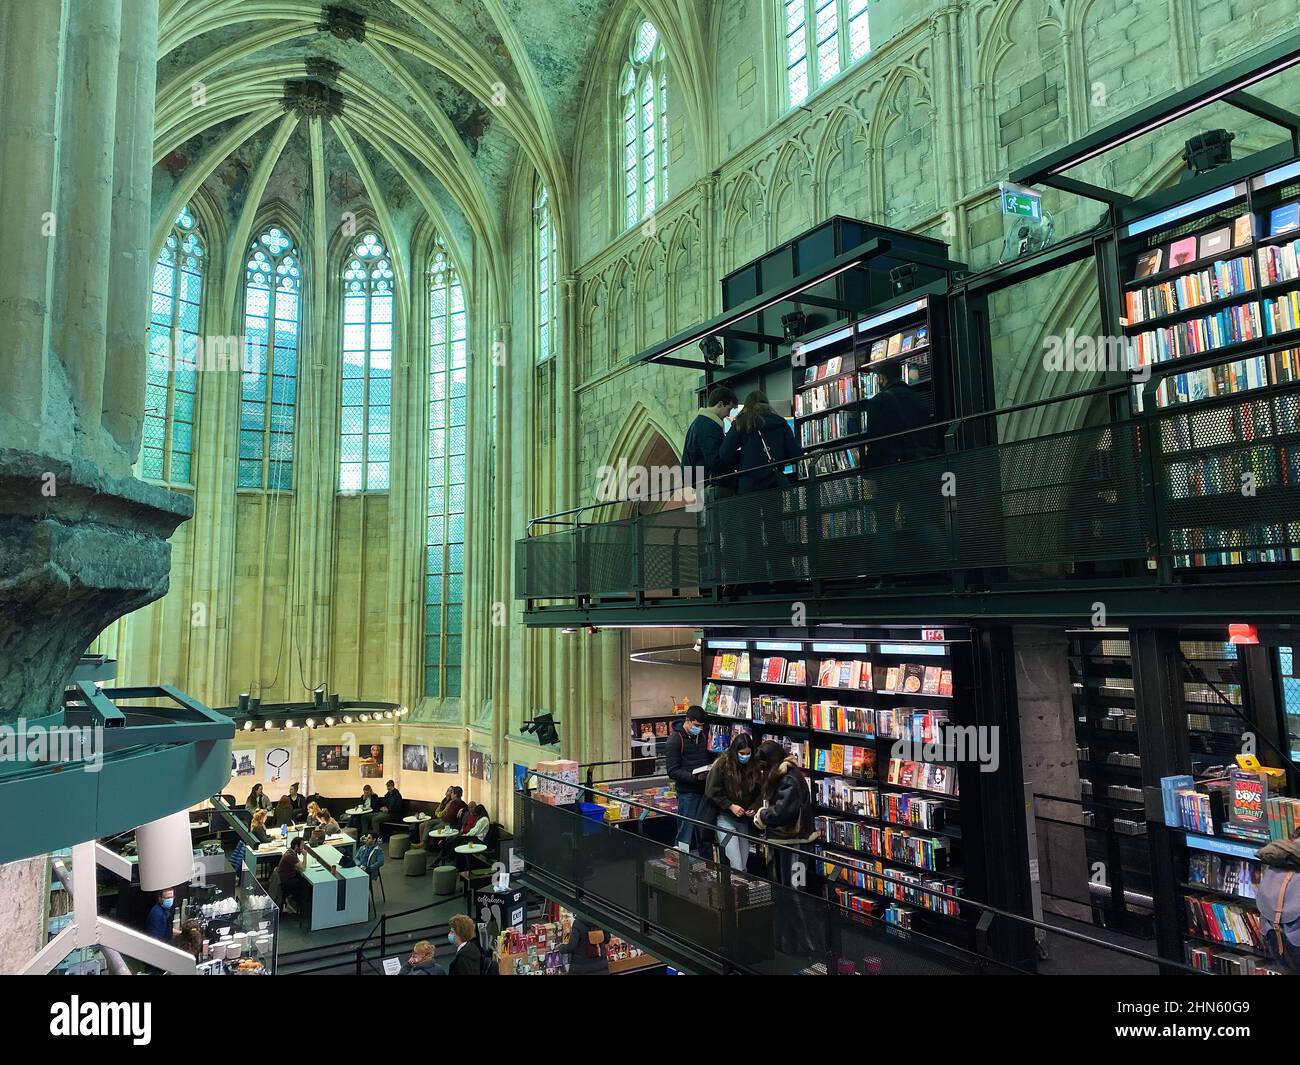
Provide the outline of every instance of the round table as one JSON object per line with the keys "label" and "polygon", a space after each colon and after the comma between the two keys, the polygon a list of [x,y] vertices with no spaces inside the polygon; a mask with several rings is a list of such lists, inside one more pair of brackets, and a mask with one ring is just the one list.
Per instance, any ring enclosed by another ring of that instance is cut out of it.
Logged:
{"label": "round table", "polygon": [[464,893],[468,908],[472,906],[470,870],[470,860],[471,856],[485,852],[488,848],[482,843],[468,843],[454,848],[455,853],[464,856]]}
{"label": "round table", "polygon": [[419,833],[419,826],[424,823],[433,819],[428,814],[417,814],[405,816],[402,821],[410,826],[410,835],[413,843],[417,844],[420,842]]}

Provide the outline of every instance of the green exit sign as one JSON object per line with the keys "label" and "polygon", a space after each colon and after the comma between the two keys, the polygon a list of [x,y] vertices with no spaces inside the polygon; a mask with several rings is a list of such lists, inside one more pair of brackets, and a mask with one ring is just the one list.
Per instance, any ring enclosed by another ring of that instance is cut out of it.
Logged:
{"label": "green exit sign", "polygon": [[1004,182],[1000,184],[1001,206],[1002,212],[1007,215],[1036,219],[1042,219],[1041,194],[1028,188]]}

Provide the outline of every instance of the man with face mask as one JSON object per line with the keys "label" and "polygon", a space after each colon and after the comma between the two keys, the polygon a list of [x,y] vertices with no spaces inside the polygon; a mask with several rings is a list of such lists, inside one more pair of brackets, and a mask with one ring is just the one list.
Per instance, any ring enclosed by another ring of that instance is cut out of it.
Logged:
{"label": "man with face mask", "polygon": [[[682,727],[674,730],[666,745],[666,773],[676,786],[678,812],[686,817],[699,818],[704,792],[705,776],[711,759],[708,745],[704,711],[699,705],[693,705],[688,708]],[[676,842],[679,849],[690,850],[697,840],[696,826],[688,821],[679,819]]]}
{"label": "man with face mask", "polygon": [[174,902],[174,889],[165,889],[158,894],[157,901],[148,914],[146,925],[146,931],[149,936],[170,944],[172,937],[172,921]]}

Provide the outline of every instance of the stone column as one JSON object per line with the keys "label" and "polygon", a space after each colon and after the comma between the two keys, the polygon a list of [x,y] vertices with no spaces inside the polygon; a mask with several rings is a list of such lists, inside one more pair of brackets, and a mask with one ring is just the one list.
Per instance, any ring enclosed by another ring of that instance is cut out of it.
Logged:
{"label": "stone column", "polygon": [[114,133],[113,209],[110,240],[113,253],[108,277],[112,298],[109,304],[103,414],[104,428],[133,463],[139,451],[145,386],[145,325],[149,318],[152,264],[148,262],[157,51],[157,0],[123,0],[122,43]]}
{"label": "stone column", "polygon": [[59,88],[63,59],[60,2],[7,5],[6,61],[3,73],[3,109],[0,124],[0,194],[4,199],[0,217],[0,247],[22,250],[23,268],[0,271],[0,323],[6,340],[0,346],[0,420],[9,423],[5,446],[37,449],[46,388],[50,309],[50,267],[58,231],[55,210],[55,174],[58,156]]}
{"label": "stone column", "polygon": [[4,908],[6,933],[0,933],[0,975],[14,975],[31,960],[43,945],[49,884],[48,859],[43,856],[0,865],[0,903]]}
{"label": "stone column", "polygon": [[[1024,781],[1034,793],[1078,799],[1080,795],[1071,686],[1068,665],[1068,645],[1062,629],[1018,625],[1013,631]],[[1043,899],[1044,910],[1089,921],[1088,886],[1089,871],[1083,829],[1045,823],[1037,834],[1042,892],[1081,900],[1077,906],[1064,899]],[[1057,821],[1082,825],[1081,808],[1071,804],[1039,800],[1034,804],[1038,815]]]}
{"label": "stone column", "polygon": [[[102,417],[112,243],[115,123],[122,22],[121,0],[89,0],[69,6],[67,45],[67,78],[63,87],[63,125],[60,150],[60,207],[57,213],[59,233],[56,253],[54,347],[65,369],[80,435],[92,450],[99,437]],[[129,463],[121,462],[117,471],[125,473]]]}

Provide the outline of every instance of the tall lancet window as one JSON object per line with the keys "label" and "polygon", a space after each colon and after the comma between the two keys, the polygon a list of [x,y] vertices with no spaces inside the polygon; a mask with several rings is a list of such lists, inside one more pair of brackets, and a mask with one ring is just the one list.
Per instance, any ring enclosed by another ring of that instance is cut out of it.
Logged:
{"label": "tall lancet window", "polygon": [[391,403],[392,354],[393,346],[394,274],[388,254],[378,233],[365,233],[354,245],[343,272],[343,324],[339,492],[387,491],[390,481]]}

